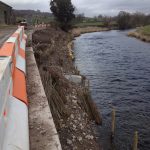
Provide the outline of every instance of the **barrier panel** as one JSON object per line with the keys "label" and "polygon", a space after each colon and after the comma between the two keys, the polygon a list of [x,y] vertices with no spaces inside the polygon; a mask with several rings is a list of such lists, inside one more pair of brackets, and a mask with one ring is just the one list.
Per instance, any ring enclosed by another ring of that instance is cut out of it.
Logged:
{"label": "barrier panel", "polygon": [[26,91],[26,80],[25,73],[26,75],[25,60],[25,49],[27,36],[24,33],[24,27],[18,27],[17,31],[6,41],[0,50],[0,150],[29,150],[29,141],[28,120],[28,106],[27,108],[28,103]]}
{"label": "barrier panel", "polygon": [[34,29],[38,28],[43,29],[50,26],[50,24],[37,24],[33,26],[36,28]]}

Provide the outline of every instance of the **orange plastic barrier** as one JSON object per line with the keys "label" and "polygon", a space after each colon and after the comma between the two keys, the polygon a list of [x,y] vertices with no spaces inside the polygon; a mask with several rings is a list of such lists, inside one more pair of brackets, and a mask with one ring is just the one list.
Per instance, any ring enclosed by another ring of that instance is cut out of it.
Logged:
{"label": "orange plastic barrier", "polygon": [[20,26],[4,44],[1,48],[0,51],[0,150],[14,150],[17,148],[16,147],[21,150],[29,150],[29,144],[28,123],[28,107],[27,109],[28,104],[26,88],[26,76],[25,53],[25,49],[27,36],[24,33],[24,27]]}
{"label": "orange plastic barrier", "polygon": [[28,104],[26,90],[25,70],[25,46],[27,37],[24,33],[24,29],[23,27],[19,27],[17,31],[14,33],[12,35],[4,44],[0,50],[0,56],[6,57],[10,56],[12,59],[12,73],[13,89],[13,96],[18,99],[25,103],[26,104]]}
{"label": "orange plastic barrier", "polygon": [[26,90],[26,83],[25,76],[23,72],[17,68],[15,68],[13,76],[13,96],[25,103],[28,104]]}

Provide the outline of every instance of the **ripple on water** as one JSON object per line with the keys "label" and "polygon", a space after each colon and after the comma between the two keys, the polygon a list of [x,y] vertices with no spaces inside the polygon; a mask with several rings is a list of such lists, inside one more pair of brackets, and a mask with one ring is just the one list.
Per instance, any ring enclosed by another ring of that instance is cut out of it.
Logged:
{"label": "ripple on water", "polygon": [[86,75],[90,81],[90,85],[92,96],[100,110],[102,114],[103,118],[103,126],[99,128],[99,132],[97,133],[101,138],[100,142],[101,142],[105,150],[111,149],[111,144],[107,141],[110,141],[110,132],[111,116],[111,112],[112,104],[116,109],[116,120],[117,124],[116,129],[114,150],[126,150],[131,148],[134,130],[138,130],[139,134],[139,148],[142,150],[150,150],[150,44],[142,42],[133,38],[129,38],[126,36],[127,32],[111,31],[106,32],[102,32],[96,33],[84,34],[77,38],[74,42],[74,49],[76,57],[75,63],[78,67],[82,74]]}

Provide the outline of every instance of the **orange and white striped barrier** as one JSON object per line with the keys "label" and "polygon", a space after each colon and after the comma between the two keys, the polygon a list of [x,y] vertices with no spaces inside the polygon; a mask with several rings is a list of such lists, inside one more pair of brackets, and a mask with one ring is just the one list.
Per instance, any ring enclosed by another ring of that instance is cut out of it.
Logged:
{"label": "orange and white striped barrier", "polygon": [[25,75],[26,77],[25,58],[25,49],[27,36],[24,33],[24,28],[22,27],[18,27],[18,29],[4,44],[0,50],[0,150],[17,150],[15,149],[24,150],[29,150],[29,140],[28,119],[28,103],[26,89],[26,80]]}
{"label": "orange and white striped barrier", "polygon": [[35,28],[46,29],[44,28],[51,26],[48,24],[38,24],[34,26]]}

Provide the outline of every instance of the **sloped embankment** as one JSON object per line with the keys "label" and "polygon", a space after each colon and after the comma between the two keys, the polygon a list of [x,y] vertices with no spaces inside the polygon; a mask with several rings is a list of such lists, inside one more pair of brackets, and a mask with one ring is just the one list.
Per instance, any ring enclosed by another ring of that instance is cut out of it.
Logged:
{"label": "sloped embankment", "polygon": [[[49,103],[54,120],[56,127],[58,131],[63,150],[83,150],[88,149],[95,150],[99,150],[100,148],[99,144],[97,144],[95,134],[95,130],[92,126],[92,122],[94,121],[98,124],[101,124],[102,121],[96,106],[92,100],[90,94],[89,90],[87,86],[86,78],[82,76],[79,76],[79,71],[74,67],[72,59],[72,55],[70,53],[70,43],[68,47],[68,44],[73,38],[71,34],[66,33],[57,28],[49,28],[44,30],[36,31],[33,35],[33,46],[37,63],[38,65],[42,80]],[[75,75],[79,82],[78,83],[74,83],[67,79],[68,75],[70,76]]]}

